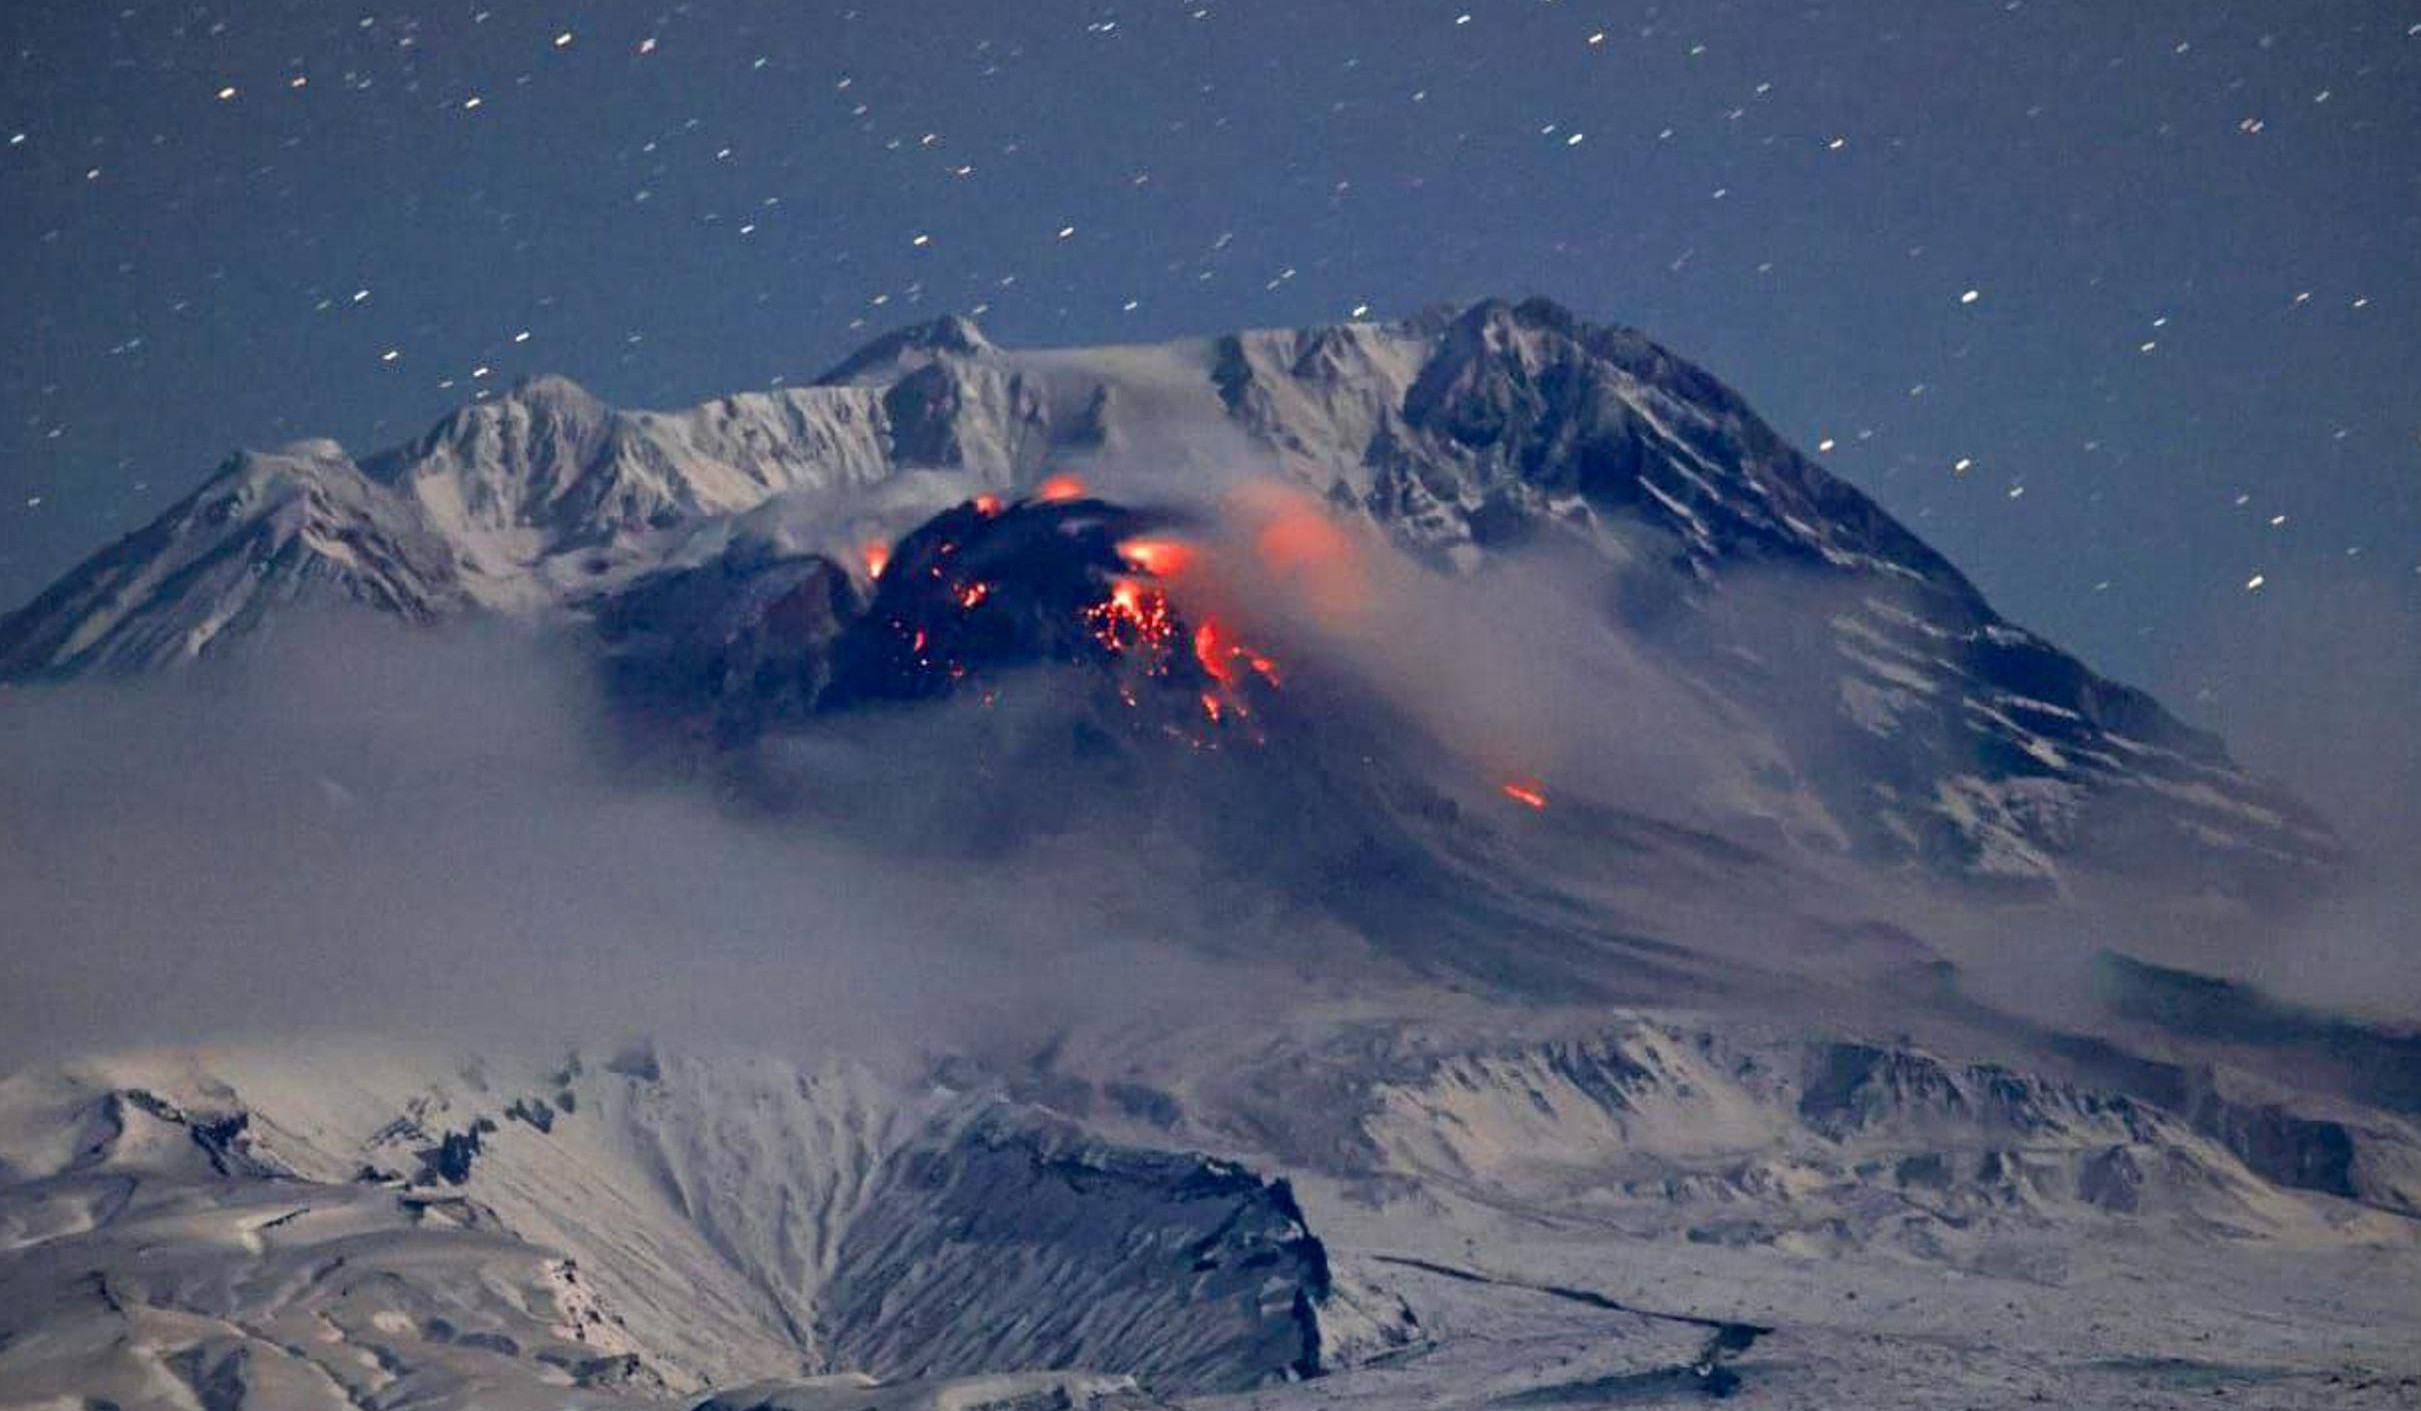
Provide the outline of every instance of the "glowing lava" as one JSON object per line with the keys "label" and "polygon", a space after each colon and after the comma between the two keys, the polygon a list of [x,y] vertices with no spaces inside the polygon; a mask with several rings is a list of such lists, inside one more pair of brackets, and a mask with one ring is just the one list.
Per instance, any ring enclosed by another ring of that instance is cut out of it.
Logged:
{"label": "glowing lava", "polygon": [[1139,652],[1146,656],[1147,668],[1156,674],[1165,671],[1170,644],[1176,632],[1176,621],[1164,592],[1123,577],[1113,583],[1110,598],[1085,611],[1094,635],[1106,649],[1116,653]]}
{"label": "glowing lava", "polygon": [[1035,492],[1035,498],[1044,503],[1063,503],[1084,497],[1087,493],[1087,487],[1081,479],[1072,475],[1061,474],[1049,477],[1038,485]]}
{"label": "glowing lava", "polygon": [[1002,508],[1002,502],[999,496],[987,493],[974,497],[973,504],[979,515],[988,518],[998,515]]}
{"label": "glowing lava", "polygon": [[1232,687],[1238,678],[1234,658],[1245,655],[1242,650],[1225,643],[1216,620],[1206,619],[1198,626],[1193,642],[1195,655],[1203,670],[1223,687]]}
{"label": "glowing lava", "polygon": [[1543,811],[1547,806],[1547,797],[1542,783],[1535,779],[1524,778],[1507,781],[1500,785],[1500,792],[1505,796],[1534,810]]}
{"label": "glowing lava", "polygon": [[880,541],[869,541],[861,547],[862,560],[870,578],[879,579],[888,565],[892,551],[888,544]]}
{"label": "glowing lava", "polygon": [[[1192,569],[1203,551],[1178,539],[1146,536],[1119,541],[1114,547],[1119,558],[1135,575],[1112,579],[1107,599],[1084,610],[1083,617],[1093,637],[1109,652],[1126,656],[1143,675],[1197,684],[1196,698],[1206,720],[1215,728],[1241,724],[1255,713],[1247,688],[1257,680],[1275,688],[1279,683],[1278,667],[1268,656],[1239,645],[1219,618],[1205,615],[1189,626],[1178,614],[1163,585]],[[1119,693],[1131,705],[1137,704],[1131,687],[1121,684]],[[1205,742],[1181,731],[1177,733],[1200,748]]]}
{"label": "glowing lava", "polygon": [[981,582],[975,582],[961,589],[958,595],[958,601],[961,609],[970,610],[982,603],[989,596],[990,588],[988,584]]}

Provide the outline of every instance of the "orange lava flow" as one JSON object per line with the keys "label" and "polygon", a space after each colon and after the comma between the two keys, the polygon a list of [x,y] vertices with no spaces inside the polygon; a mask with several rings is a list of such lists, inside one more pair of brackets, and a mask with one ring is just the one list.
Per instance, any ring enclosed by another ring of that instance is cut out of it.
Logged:
{"label": "orange lava flow", "polygon": [[1193,647],[1197,660],[1205,672],[1224,687],[1233,685],[1238,674],[1231,658],[1239,653],[1237,649],[1224,645],[1221,632],[1215,620],[1206,619],[1198,627],[1193,640]]}
{"label": "orange lava flow", "polygon": [[861,547],[861,555],[869,577],[879,579],[888,565],[891,555],[891,549],[889,545],[880,541],[869,541]]}
{"label": "orange lava flow", "polygon": [[1039,484],[1035,492],[1035,498],[1045,503],[1059,503],[1082,498],[1087,492],[1087,487],[1081,479],[1072,475],[1061,474],[1049,477]]}
{"label": "orange lava flow", "polygon": [[991,517],[1001,513],[1002,503],[999,496],[987,493],[976,496],[972,503],[980,516]]}
{"label": "orange lava flow", "polygon": [[1505,782],[1500,787],[1500,793],[1534,810],[1544,810],[1547,806],[1547,797],[1542,783],[1534,779],[1518,779]]}
{"label": "orange lava flow", "polygon": [[962,609],[972,609],[984,601],[990,594],[989,584],[977,582],[968,585],[959,592],[958,601]]}
{"label": "orange lava flow", "polygon": [[1244,687],[1251,681],[1247,669],[1274,689],[1282,683],[1276,663],[1267,657],[1235,643],[1224,626],[1215,618],[1205,618],[1196,628],[1191,643],[1196,661],[1216,687],[1215,693],[1203,694],[1206,715],[1216,725],[1232,717],[1241,720],[1253,715]]}

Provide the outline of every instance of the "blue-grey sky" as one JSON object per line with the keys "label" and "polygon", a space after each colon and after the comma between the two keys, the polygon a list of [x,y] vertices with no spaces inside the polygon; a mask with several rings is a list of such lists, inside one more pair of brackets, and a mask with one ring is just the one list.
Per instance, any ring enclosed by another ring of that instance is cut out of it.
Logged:
{"label": "blue-grey sky", "polygon": [[239,4],[10,0],[0,24],[0,603],[13,606],[84,554],[166,507],[233,447],[328,433],[363,452],[417,433],[450,406],[529,371],[563,371],[622,405],[676,404],[815,373],[887,326],[965,310],[1010,345],[1123,341],[1388,313],[1489,293],[1542,294],[1647,331],[1701,362],[1970,571],[2006,612],[2223,728],[2293,709],[2273,662],[2325,674],[2421,610],[2421,0],[1888,0],[1642,4],[1607,0],[865,0],[245,1]]}

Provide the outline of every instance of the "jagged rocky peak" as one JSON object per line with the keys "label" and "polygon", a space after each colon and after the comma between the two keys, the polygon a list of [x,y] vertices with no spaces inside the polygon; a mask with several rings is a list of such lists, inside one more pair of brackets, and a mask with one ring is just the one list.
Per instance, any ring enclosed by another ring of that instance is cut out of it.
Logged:
{"label": "jagged rocky peak", "polygon": [[875,340],[818,379],[819,385],[842,385],[889,382],[906,373],[945,358],[973,359],[997,355],[1000,351],[970,318],[956,314],[904,328]]}
{"label": "jagged rocky peak", "polygon": [[883,394],[883,407],[889,419],[892,455],[899,464],[985,470],[1001,481],[1034,468],[1044,460],[1052,440],[1048,404],[1036,382],[1022,373],[988,364],[963,365],[941,359],[906,371]]}
{"label": "jagged rocky peak", "polygon": [[502,398],[470,404],[448,417],[417,442],[372,461],[371,474],[411,495],[440,526],[459,532],[508,530],[558,521],[577,498],[581,482],[603,450],[616,419],[613,410],[568,378],[549,375],[521,381]]}
{"label": "jagged rocky peak", "polygon": [[500,397],[469,403],[447,417],[411,448],[379,459],[378,468],[403,471],[416,459],[439,447],[520,442],[525,448],[535,444],[594,443],[616,416],[615,410],[571,378],[550,372],[518,380]]}
{"label": "jagged rocky peak", "polygon": [[1862,495],[1802,456],[1720,381],[1629,327],[1590,323],[1549,300],[1484,300],[1451,317],[1423,316],[1437,327],[1435,353],[1403,396],[1402,421],[1422,443],[1407,461],[1457,464],[1466,474],[1464,489],[1535,511],[1569,499],[1666,530],[1697,574],[1714,575],[1726,561],[1771,560],[1869,570],[1933,587],[1951,600],[1975,600],[1975,592],[1951,566]]}
{"label": "jagged rocky peak", "polygon": [[1864,569],[1935,585],[1953,600],[1974,597],[1957,572],[1865,498],[1802,457],[1715,378],[1629,328],[1591,323],[1549,300],[1490,300],[1431,309],[1400,322],[1244,333],[1218,343],[1211,375],[1229,412],[1275,452],[1293,473],[1335,498],[1355,502],[1415,548],[1469,569],[1487,549],[1511,546],[1554,526],[1582,529],[1607,542],[1649,536],[1644,552],[1666,555],[1704,581],[1745,560]]}
{"label": "jagged rocky peak", "polygon": [[610,414],[611,409],[584,386],[564,374],[550,372],[530,375],[515,381],[500,402],[536,408],[555,409],[566,415],[600,419]]}

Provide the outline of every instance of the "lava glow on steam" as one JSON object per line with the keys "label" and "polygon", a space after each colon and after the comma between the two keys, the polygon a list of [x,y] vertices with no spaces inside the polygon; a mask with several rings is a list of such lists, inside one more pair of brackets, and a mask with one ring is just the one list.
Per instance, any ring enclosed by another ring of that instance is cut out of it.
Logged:
{"label": "lava glow on steam", "polygon": [[861,557],[869,577],[879,580],[888,565],[891,555],[891,548],[887,543],[880,541],[870,541],[861,546]]}
{"label": "lava glow on steam", "polygon": [[1058,474],[1044,480],[1036,487],[1035,498],[1044,503],[1063,503],[1084,497],[1088,492],[1084,481],[1074,475]]}
{"label": "lava glow on steam", "polygon": [[1166,579],[1183,574],[1192,564],[1195,550],[1181,541],[1166,539],[1137,538],[1123,541],[1116,545],[1116,552],[1132,569]]}
{"label": "lava glow on steam", "polygon": [[1369,606],[1374,591],[1360,541],[1320,500],[1294,487],[1256,480],[1236,490],[1229,507],[1248,531],[1252,561],[1267,579],[1286,588],[1317,617],[1335,626],[1354,620]]}

